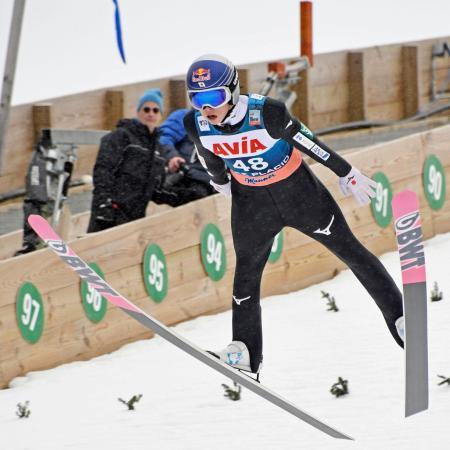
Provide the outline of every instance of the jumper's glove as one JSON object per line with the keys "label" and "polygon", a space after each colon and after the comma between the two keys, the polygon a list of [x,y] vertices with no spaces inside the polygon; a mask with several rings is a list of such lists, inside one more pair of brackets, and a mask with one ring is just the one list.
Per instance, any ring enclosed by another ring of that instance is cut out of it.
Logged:
{"label": "jumper's glove", "polygon": [[97,220],[110,223],[114,222],[115,218],[115,212],[118,208],[118,205],[109,198],[102,203],[98,206],[97,214],[96,216],[96,220]]}
{"label": "jumper's glove", "polygon": [[211,180],[210,183],[214,188],[215,190],[226,197],[231,198],[231,182],[229,181],[225,184],[218,184]]}
{"label": "jumper's glove", "polygon": [[340,177],[339,184],[342,192],[344,196],[349,196],[351,193],[355,197],[358,203],[362,206],[366,205],[370,203],[370,199],[376,196],[377,183],[375,181],[364,175],[357,169],[353,167],[345,177]]}

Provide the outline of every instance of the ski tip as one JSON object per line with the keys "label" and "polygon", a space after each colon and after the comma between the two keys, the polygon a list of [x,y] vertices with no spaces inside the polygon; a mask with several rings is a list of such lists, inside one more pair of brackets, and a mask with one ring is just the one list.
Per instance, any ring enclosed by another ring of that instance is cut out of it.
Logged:
{"label": "ski tip", "polygon": [[419,211],[419,203],[418,198],[416,193],[410,190],[405,190],[395,195],[392,200],[392,208],[394,217],[396,220],[401,217],[413,211]]}
{"label": "ski tip", "polygon": [[33,226],[33,224],[39,224],[43,222],[41,221],[45,221],[46,222],[44,218],[42,216],[35,214],[30,214],[27,220],[30,225]]}
{"label": "ski tip", "polygon": [[29,224],[36,233],[41,239],[45,241],[50,240],[55,240],[57,241],[61,239],[56,232],[55,232],[46,219],[39,215],[32,214],[27,219]]}
{"label": "ski tip", "polygon": [[416,192],[410,189],[406,189],[394,195],[394,198],[401,197],[415,197],[417,196]]}
{"label": "ski tip", "polygon": [[397,206],[405,203],[410,205],[413,204],[418,205],[418,201],[416,192],[407,189],[395,194],[392,200],[392,205],[394,209]]}

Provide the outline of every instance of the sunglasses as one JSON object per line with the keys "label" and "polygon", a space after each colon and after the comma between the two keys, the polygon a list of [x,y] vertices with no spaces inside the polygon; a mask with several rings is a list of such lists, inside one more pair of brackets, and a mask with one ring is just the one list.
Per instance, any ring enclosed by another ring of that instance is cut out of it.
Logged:
{"label": "sunglasses", "polygon": [[228,87],[220,87],[207,90],[199,91],[188,91],[189,98],[191,103],[194,108],[200,110],[205,106],[209,106],[213,108],[217,108],[222,106],[230,101],[231,97],[231,93]]}
{"label": "sunglasses", "polygon": [[160,109],[156,107],[151,108],[146,106],[141,109],[145,112],[143,113],[149,113],[151,111],[155,114],[159,113],[160,111]]}

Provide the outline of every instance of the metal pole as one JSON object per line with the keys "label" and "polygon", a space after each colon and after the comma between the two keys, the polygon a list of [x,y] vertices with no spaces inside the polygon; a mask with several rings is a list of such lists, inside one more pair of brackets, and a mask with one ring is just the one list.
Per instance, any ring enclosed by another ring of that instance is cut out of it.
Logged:
{"label": "metal pole", "polygon": [[25,0],[15,0],[14,5],[11,23],[8,46],[5,67],[4,75],[2,83],[0,110],[0,172],[2,168],[3,156],[3,152],[10,107],[15,71],[23,17],[25,5]]}

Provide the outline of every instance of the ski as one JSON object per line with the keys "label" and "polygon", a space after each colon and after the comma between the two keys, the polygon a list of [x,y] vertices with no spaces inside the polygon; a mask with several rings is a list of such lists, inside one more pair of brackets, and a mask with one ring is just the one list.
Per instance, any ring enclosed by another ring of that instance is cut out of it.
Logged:
{"label": "ski", "polygon": [[395,229],[401,265],[403,288],[403,298],[405,329],[405,417],[418,413],[428,408],[428,355],[427,332],[427,300],[425,258],[418,199],[414,191],[406,190],[394,196],[392,203],[395,225]]}
{"label": "ski", "polygon": [[97,275],[58,235],[44,218],[38,215],[30,215],[28,219],[29,224],[45,243],[87,283],[110,302],[121,309],[144,326],[150,329],[169,342],[211,368],[240,384],[261,397],[319,430],[334,438],[352,440],[353,438],[320,421],[248,376],[231,367],[198,347],[139,308],[116,291],[104,280]]}

